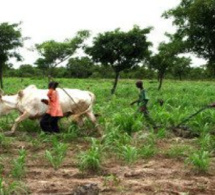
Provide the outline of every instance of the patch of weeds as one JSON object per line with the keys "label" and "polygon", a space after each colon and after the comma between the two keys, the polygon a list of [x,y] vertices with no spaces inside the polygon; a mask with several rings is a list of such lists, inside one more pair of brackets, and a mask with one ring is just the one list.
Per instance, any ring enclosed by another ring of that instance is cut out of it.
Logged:
{"label": "patch of weeds", "polygon": [[14,194],[19,195],[25,195],[29,194],[28,190],[26,188],[23,183],[15,181],[8,183],[5,182],[3,178],[0,178],[0,194],[3,195],[10,195]]}
{"label": "patch of weeds", "polygon": [[71,125],[68,130],[68,131],[63,133],[62,135],[62,139],[66,142],[69,142],[73,140],[78,138],[79,134],[79,133],[78,129],[76,125]]}
{"label": "patch of weeds", "polygon": [[126,163],[131,164],[135,162],[137,160],[138,156],[138,151],[136,147],[128,145],[123,145],[125,146],[121,146],[119,149],[119,155]]}
{"label": "patch of weeds", "polygon": [[103,178],[103,186],[105,187],[109,187],[109,188],[118,186],[119,185],[121,181],[119,177],[116,176],[118,175],[114,175],[113,174],[109,175]]}
{"label": "patch of weeds", "polygon": [[143,128],[142,117],[143,116],[137,115],[135,118],[134,115],[129,109],[129,111],[118,114],[116,114],[112,117],[114,117],[114,121],[115,125],[119,127],[121,130],[125,132],[129,135],[142,129]]}
{"label": "patch of weeds", "polygon": [[166,137],[167,133],[165,128],[160,128],[157,132],[156,134],[157,138],[162,139]]}
{"label": "patch of weeds", "polygon": [[13,160],[13,168],[11,172],[11,173],[14,178],[21,179],[25,174],[25,168],[26,154],[26,150],[22,149],[19,150],[19,155],[17,159]]}
{"label": "patch of weeds", "polygon": [[31,142],[32,146],[34,150],[39,150],[40,149],[42,144],[41,145],[41,140],[37,139],[32,139]]}
{"label": "patch of weeds", "polygon": [[176,145],[172,147],[166,152],[166,154],[167,156],[171,158],[177,158],[184,157],[188,156],[191,150],[192,149],[188,146],[184,146]]}
{"label": "patch of weeds", "polygon": [[140,156],[140,157],[145,158],[149,158],[153,156],[157,153],[157,149],[155,145],[153,144],[148,144],[143,146],[139,149],[139,150],[138,152]]}
{"label": "patch of weeds", "polygon": [[46,132],[41,131],[40,135],[39,133],[39,138],[37,139],[41,140],[39,141],[43,143],[47,143],[51,142],[51,141],[53,137],[53,135],[45,133]]}
{"label": "patch of weeds", "polygon": [[207,133],[206,135],[201,135],[199,139],[198,138],[198,142],[200,145],[202,150],[213,151],[215,147],[215,140],[211,135]]}
{"label": "patch of weeds", "polygon": [[91,141],[92,143],[90,148],[86,151],[85,152],[81,152],[78,156],[79,164],[79,169],[82,171],[97,171],[101,169],[101,165],[102,151],[101,145],[95,140],[97,139],[92,138]]}
{"label": "patch of weeds", "polygon": [[15,123],[14,122],[14,118],[10,115],[5,115],[7,116],[3,116],[0,121],[0,127],[1,131],[7,131],[11,129],[11,124]]}
{"label": "patch of weeds", "polygon": [[0,134],[0,146],[4,148],[8,148],[9,147],[11,142],[10,138],[6,137],[4,134]]}
{"label": "patch of weeds", "polygon": [[33,120],[27,120],[23,121],[20,125],[20,130],[27,132],[36,132],[40,130],[40,128],[38,124],[38,123]]}
{"label": "patch of weeds", "polygon": [[189,164],[193,166],[195,170],[199,171],[197,172],[202,172],[204,173],[208,171],[210,162],[210,153],[207,151],[202,150],[198,151],[190,155],[185,161],[186,164]]}
{"label": "patch of weeds", "polygon": [[114,128],[109,131],[109,132],[104,135],[104,139],[103,137],[105,147],[108,149],[108,148],[112,150],[117,151],[120,146],[125,145],[130,143],[132,139],[131,136],[130,136],[126,133],[122,133],[118,128]]}
{"label": "patch of weeds", "polygon": [[144,134],[143,133],[144,137],[140,138],[141,143],[142,143],[138,150],[138,153],[141,158],[148,158],[154,156],[158,151],[156,145],[157,139],[157,135],[153,132],[152,132],[148,134]]}
{"label": "patch of weeds", "polygon": [[68,146],[67,144],[58,142],[58,140],[57,139],[53,139],[52,144],[53,142],[53,146],[51,150],[47,150],[45,151],[45,155],[46,159],[50,162],[54,169],[57,170],[59,168],[66,156],[67,150],[68,150]]}
{"label": "patch of weeds", "polygon": [[3,159],[4,158],[0,157],[0,175],[2,175],[4,170],[4,164]]}

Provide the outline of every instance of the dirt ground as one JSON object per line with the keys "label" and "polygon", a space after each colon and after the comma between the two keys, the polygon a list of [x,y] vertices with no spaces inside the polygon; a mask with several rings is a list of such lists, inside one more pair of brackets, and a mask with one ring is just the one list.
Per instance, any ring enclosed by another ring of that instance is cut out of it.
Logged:
{"label": "dirt ground", "polygon": [[[72,194],[73,190],[77,188],[77,186],[89,184],[96,184],[99,189],[99,194],[110,195],[120,194],[127,195],[151,195],[155,194],[160,195],[201,195],[206,194],[211,195],[215,195],[215,175],[214,164],[212,164],[209,173],[205,174],[201,174],[197,173],[189,167],[185,166],[184,159],[170,158],[163,154],[159,154],[149,159],[142,159],[129,166],[115,159],[108,159],[103,163],[101,172],[97,173],[83,173],[79,171],[77,162],[75,158],[77,149],[81,147],[86,148],[85,143],[76,143],[70,147],[63,165],[58,170],[54,170],[44,157],[44,147],[36,150],[31,147],[28,142],[19,141],[13,143],[14,147],[13,148],[14,154],[21,146],[28,150],[28,155],[26,167],[26,175],[22,180],[29,190],[30,194],[37,195],[67,195]],[[164,140],[159,145],[161,150],[170,147]]]}

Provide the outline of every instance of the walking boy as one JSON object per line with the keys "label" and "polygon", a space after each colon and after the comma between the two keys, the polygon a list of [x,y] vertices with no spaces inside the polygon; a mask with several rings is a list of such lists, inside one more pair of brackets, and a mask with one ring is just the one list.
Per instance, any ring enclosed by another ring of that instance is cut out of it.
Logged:
{"label": "walking boy", "polygon": [[139,90],[140,88],[139,98],[140,99],[136,100],[129,105],[133,105],[133,104],[137,103],[139,107],[139,111],[144,114],[145,117],[148,117],[149,111],[148,113],[147,105],[149,98],[147,96],[146,91],[143,86],[143,82],[142,81],[138,81],[136,82],[136,86]]}

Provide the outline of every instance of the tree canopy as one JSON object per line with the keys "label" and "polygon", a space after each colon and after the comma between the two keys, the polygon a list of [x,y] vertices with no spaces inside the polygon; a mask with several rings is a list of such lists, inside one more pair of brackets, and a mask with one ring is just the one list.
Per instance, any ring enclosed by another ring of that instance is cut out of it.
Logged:
{"label": "tree canopy", "polygon": [[185,43],[186,47],[186,51],[194,52],[196,54],[200,57],[202,57],[207,60],[209,65],[213,67],[215,76],[215,30],[214,32],[215,26],[215,0],[182,0],[180,4],[175,8],[168,11],[164,13],[164,17],[168,18],[173,17],[173,24],[177,26],[177,31],[174,36],[181,39]]}
{"label": "tree canopy", "polygon": [[88,57],[84,57],[80,58],[71,58],[68,63],[67,66],[66,65],[68,72],[69,70],[69,74],[71,77],[80,78],[86,78],[92,75],[93,73],[94,64],[92,62]]}
{"label": "tree canopy", "polygon": [[9,59],[14,57],[15,58],[18,60],[20,60],[22,59],[20,55],[17,51],[16,49],[23,46],[23,40],[21,33],[21,29],[19,28],[19,24],[15,24],[4,23],[0,24],[0,78],[1,88],[3,88],[3,69]]}
{"label": "tree canopy", "polygon": [[151,27],[143,29],[141,29],[137,26],[134,26],[130,31],[124,32],[119,29],[112,31],[101,33],[96,37],[94,38],[93,42],[93,46],[86,48],[86,53],[90,55],[94,61],[94,62],[102,64],[107,66],[111,66],[115,74],[115,81],[111,93],[115,93],[115,91],[117,84],[120,72],[124,70],[132,67],[138,65],[141,61],[146,60],[150,54],[149,47],[153,44],[147,40],[147,36],[150,32],[152,28]]}
{"label": "tree canopy", "polygon": [[39,68],[48,70],[50,71],[48,71],[51,76],[52,72],[52,68],[53,68],[57,66],[61,63],[70,58],[75,53],[78,48],[80,48],[83,43],[85,39],[89,37],[89,31],[84,30],[86,31],[79,31],[75,37],[71,39],[67,39],[63,42],[57,42],[53,40],[43,42],[42,44],[37,44],[36,47],[38,51],[41,56],[35,63],[38,67]]}

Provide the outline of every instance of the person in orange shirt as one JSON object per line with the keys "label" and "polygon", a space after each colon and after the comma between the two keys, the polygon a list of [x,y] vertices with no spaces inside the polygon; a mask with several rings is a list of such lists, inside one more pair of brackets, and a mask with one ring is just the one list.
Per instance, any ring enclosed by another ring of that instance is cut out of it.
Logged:
{"label": "person in orange shirt", "polygon": [[47,96],[48,96],[48,101],[47,99],[43,99],[40,101],[48,105],[48,109],[46,113],[42,118],[40,122],[40,125],[43,131],[51,133],[58,133],[60,132],[59,128],[58,123],[59,118],[63,116],[63,114],[62,109],[60,104],[58,92],[57,93],[56,89],[59,83],[55,82],[50,82],[48,87],[49,89]]}

